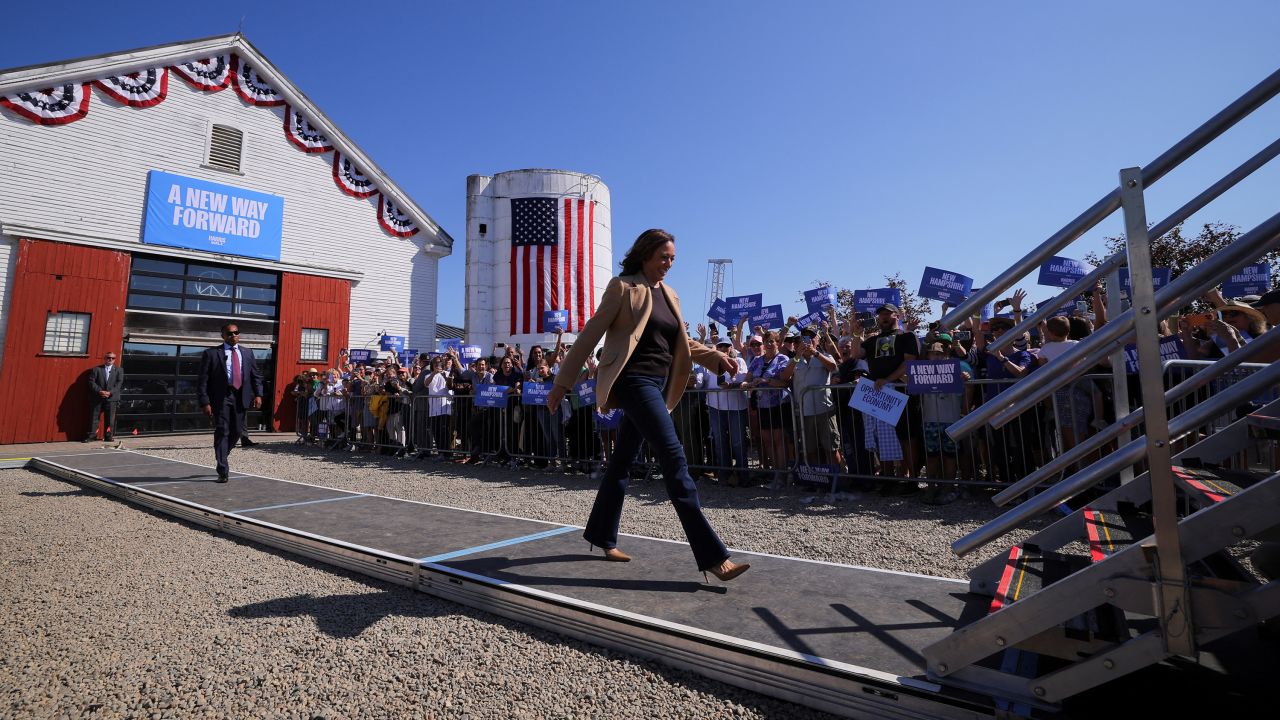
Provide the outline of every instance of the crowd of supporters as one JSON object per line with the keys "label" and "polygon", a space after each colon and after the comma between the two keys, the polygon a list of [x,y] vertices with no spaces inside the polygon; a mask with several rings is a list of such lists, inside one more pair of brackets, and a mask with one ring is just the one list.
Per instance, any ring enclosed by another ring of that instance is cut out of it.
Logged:
{"label": "crowd of supporters", "polygon": [[[945,428],[1029,374],[1049,368],[1074,345],[1107,322],[1107,309],[1100,286],[1074,314],[1051,317],[999,350],[989,346],[1022,321],[1026,294],[1019,291],[999,304],[991,319],[969,318],[952,332],[915,327],[894,304],[840,319],[832,307],[826,319],[797,330],[794,316],[779,330],[749,326],[745,318],[734,328],[698,325],[690,335],[736,359],[737,371],[718,375],[695,365],[684,398],[672,413],[694,477],[731,485],[814,483],[892,494],[923,492],[923,502],[950,503],[969,489],[1016,481],[1055,454],[1064,452],[1115,420],[1116,399],[1109,360],[1000,429],[987,429],[957,442]],[[378,452],[467,463],[500,463],[567,472],[594,472],[607,459],[616,435],[618,412],[598,414],[589,394],[573,394],[554,415],[543,402],[522,403],[527,383],[552,383],[567,348],[559,339],[550,347],[497,346],[491,356],[464,363],[456,350],[420,356],[409,366],[398,365],[394,354],[368,365],[351,364],[344,354],[336,368],[309,371],[294,379],[290,392],[296,403],[300,439],[351,452]],[[1229,300],[1214,292],[1204,297],[1218,312],[1186,315],[1160,334],[1180,337],[1188,359],[1215,358],[1239,348],[1280,319],[1280,290],[1263,296]],[[957,360],[964,382],[961,392],[912,395],[896,426],[851,408],[848,402],[858,379],[901,388],[911,360]],[[475,401],[478,388],[496,386],[506,395],[506,407],[485,407]],[[1131,408],[1139,404],[1135,382],[1119,389]],[[581,382],[595,378],[594,359],[581,369]]]}

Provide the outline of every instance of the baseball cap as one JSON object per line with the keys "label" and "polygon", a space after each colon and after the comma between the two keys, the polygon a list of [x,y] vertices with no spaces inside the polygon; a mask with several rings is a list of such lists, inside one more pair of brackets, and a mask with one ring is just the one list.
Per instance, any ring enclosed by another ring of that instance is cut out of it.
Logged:
{"label": "baseball cap", "polygon": [[951,335],[947,333],[936,333],[935,338],[940,342],[950,343],[954,340]]}
{"label": "baseball cap", "polygon": [[812,338],[817,337],[817,332],[811,326],[803,329],[799,333],[801,337],[807,337]]}
{"label": "baseball cap", "polygon": [[1258,299],[1252,303],[1251,303],[1254,308],[1261,308],[1267,305],[1280,303],[1280,289],[1275,289],[1264,294]]}
{"label": "baseball cap", "polygon": [[749,337],[749,342],[762,342],[763,340],[762,335],[754,334]]}
{"label": "baseball cap", "polygon": [[728,346],[732,346],[732,342],[727,339],[722,339],[715,343],[716,347]]}
{"label": "baseball cap", "polygon": [[315,368],[313,367],[308,370],[309,375],[310,374],[318,374],[319,371]]}
{"label": "baseball cap", "polygon": [[945,353],[946,351],[942,343],[936,342],[928,346],[927,352],[932,352]]}
{"label": "baseball cap", "polygon": [[888,310],[887,311],[895,313],[900,313],[901,311],[897,306],[891,303],[886,303],[877,308],[877,313]]}

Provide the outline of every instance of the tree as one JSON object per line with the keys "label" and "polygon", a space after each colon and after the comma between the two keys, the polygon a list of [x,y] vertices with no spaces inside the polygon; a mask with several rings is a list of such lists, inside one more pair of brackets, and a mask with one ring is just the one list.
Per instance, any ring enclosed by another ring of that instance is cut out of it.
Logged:
{"label": "tree", "polygon": [[[919,297],[909,289],[899,273],[885,276],[886,287],[899,289],[903,300],[901,318],[905,327],[926,326],[928,316],[933,312],[929,299]],[[826,280],[816,280],[814,285],[836,287],[836,304],[839,316],[842,321],[855,316],[855,305],[854,290],[836,286]]]}

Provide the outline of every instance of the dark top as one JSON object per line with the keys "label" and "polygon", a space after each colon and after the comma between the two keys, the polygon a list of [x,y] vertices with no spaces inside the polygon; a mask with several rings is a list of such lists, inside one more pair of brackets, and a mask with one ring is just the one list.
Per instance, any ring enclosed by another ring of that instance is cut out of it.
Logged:
{"label": "dark top", "polygon": [[500,369],[494,372],[493,377],[493,384],[504,385],[510,387],[518,387],[523,380],[523,374],[513,368],[512,372],[508,374],[503,373]]}
{"label": "dark top", "polygon": [[666,377],[672,362],[671,350],[675,345],[677,337],[676,333],[682,331],[668,302],[665,293],[658,289],[651,290],[653,301],[651,314],[640,336],[637,346],[622,372],[652,376]]}
{"label": "dark top", "polygon": [[869,379],[878,380],[890,376],[904,361],[907,354],[918,358],[921,354],[917,337],[912,333],[897,331],[892,334],[884,334],[869,338],[863,342],[864,355],[869,369]]}

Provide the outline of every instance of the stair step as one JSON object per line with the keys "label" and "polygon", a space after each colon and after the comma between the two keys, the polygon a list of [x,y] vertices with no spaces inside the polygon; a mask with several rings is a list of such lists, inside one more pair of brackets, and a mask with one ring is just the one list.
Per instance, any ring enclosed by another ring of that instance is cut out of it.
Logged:
{"label": "stair step", "polygon": [[1222,471],[1205,468],[1194,468],[1175,466],[1172,468],[1175,482],[1186,492],[1194,498],[1198,498],[1210,504],[1216,504],[1240,492],[1243,488],[1231,481],[1237,478],[1227,479]]}
{"label": "stair step", "polygon": [[1090,553],[1091,561],[1098,562],[1130,545],[1135,541],[1148,536],[1153,532],[1153,527],[1149,514],[1140,510],[1131,503],[1122,502],[1111,505],[1102,504],[1086,506],[1082,510]]}
{"label": "stair step", "polygon": [[1266,439],[1275,439],[1280,438],[1280,416],[1265,408],[1248,415],[1245,420],[1250,429],[1250,435],[1255,438]]}
{"label": "stair step", "polygon": [[995,612],[1021,598],[1026,597],[1070,574],[1087,563],[1080,558],[1053,552],[1043,552],[1036,546],[1029,544],[1019,544],[1011,548],[1001,577],[989,606],[989,612]]}

